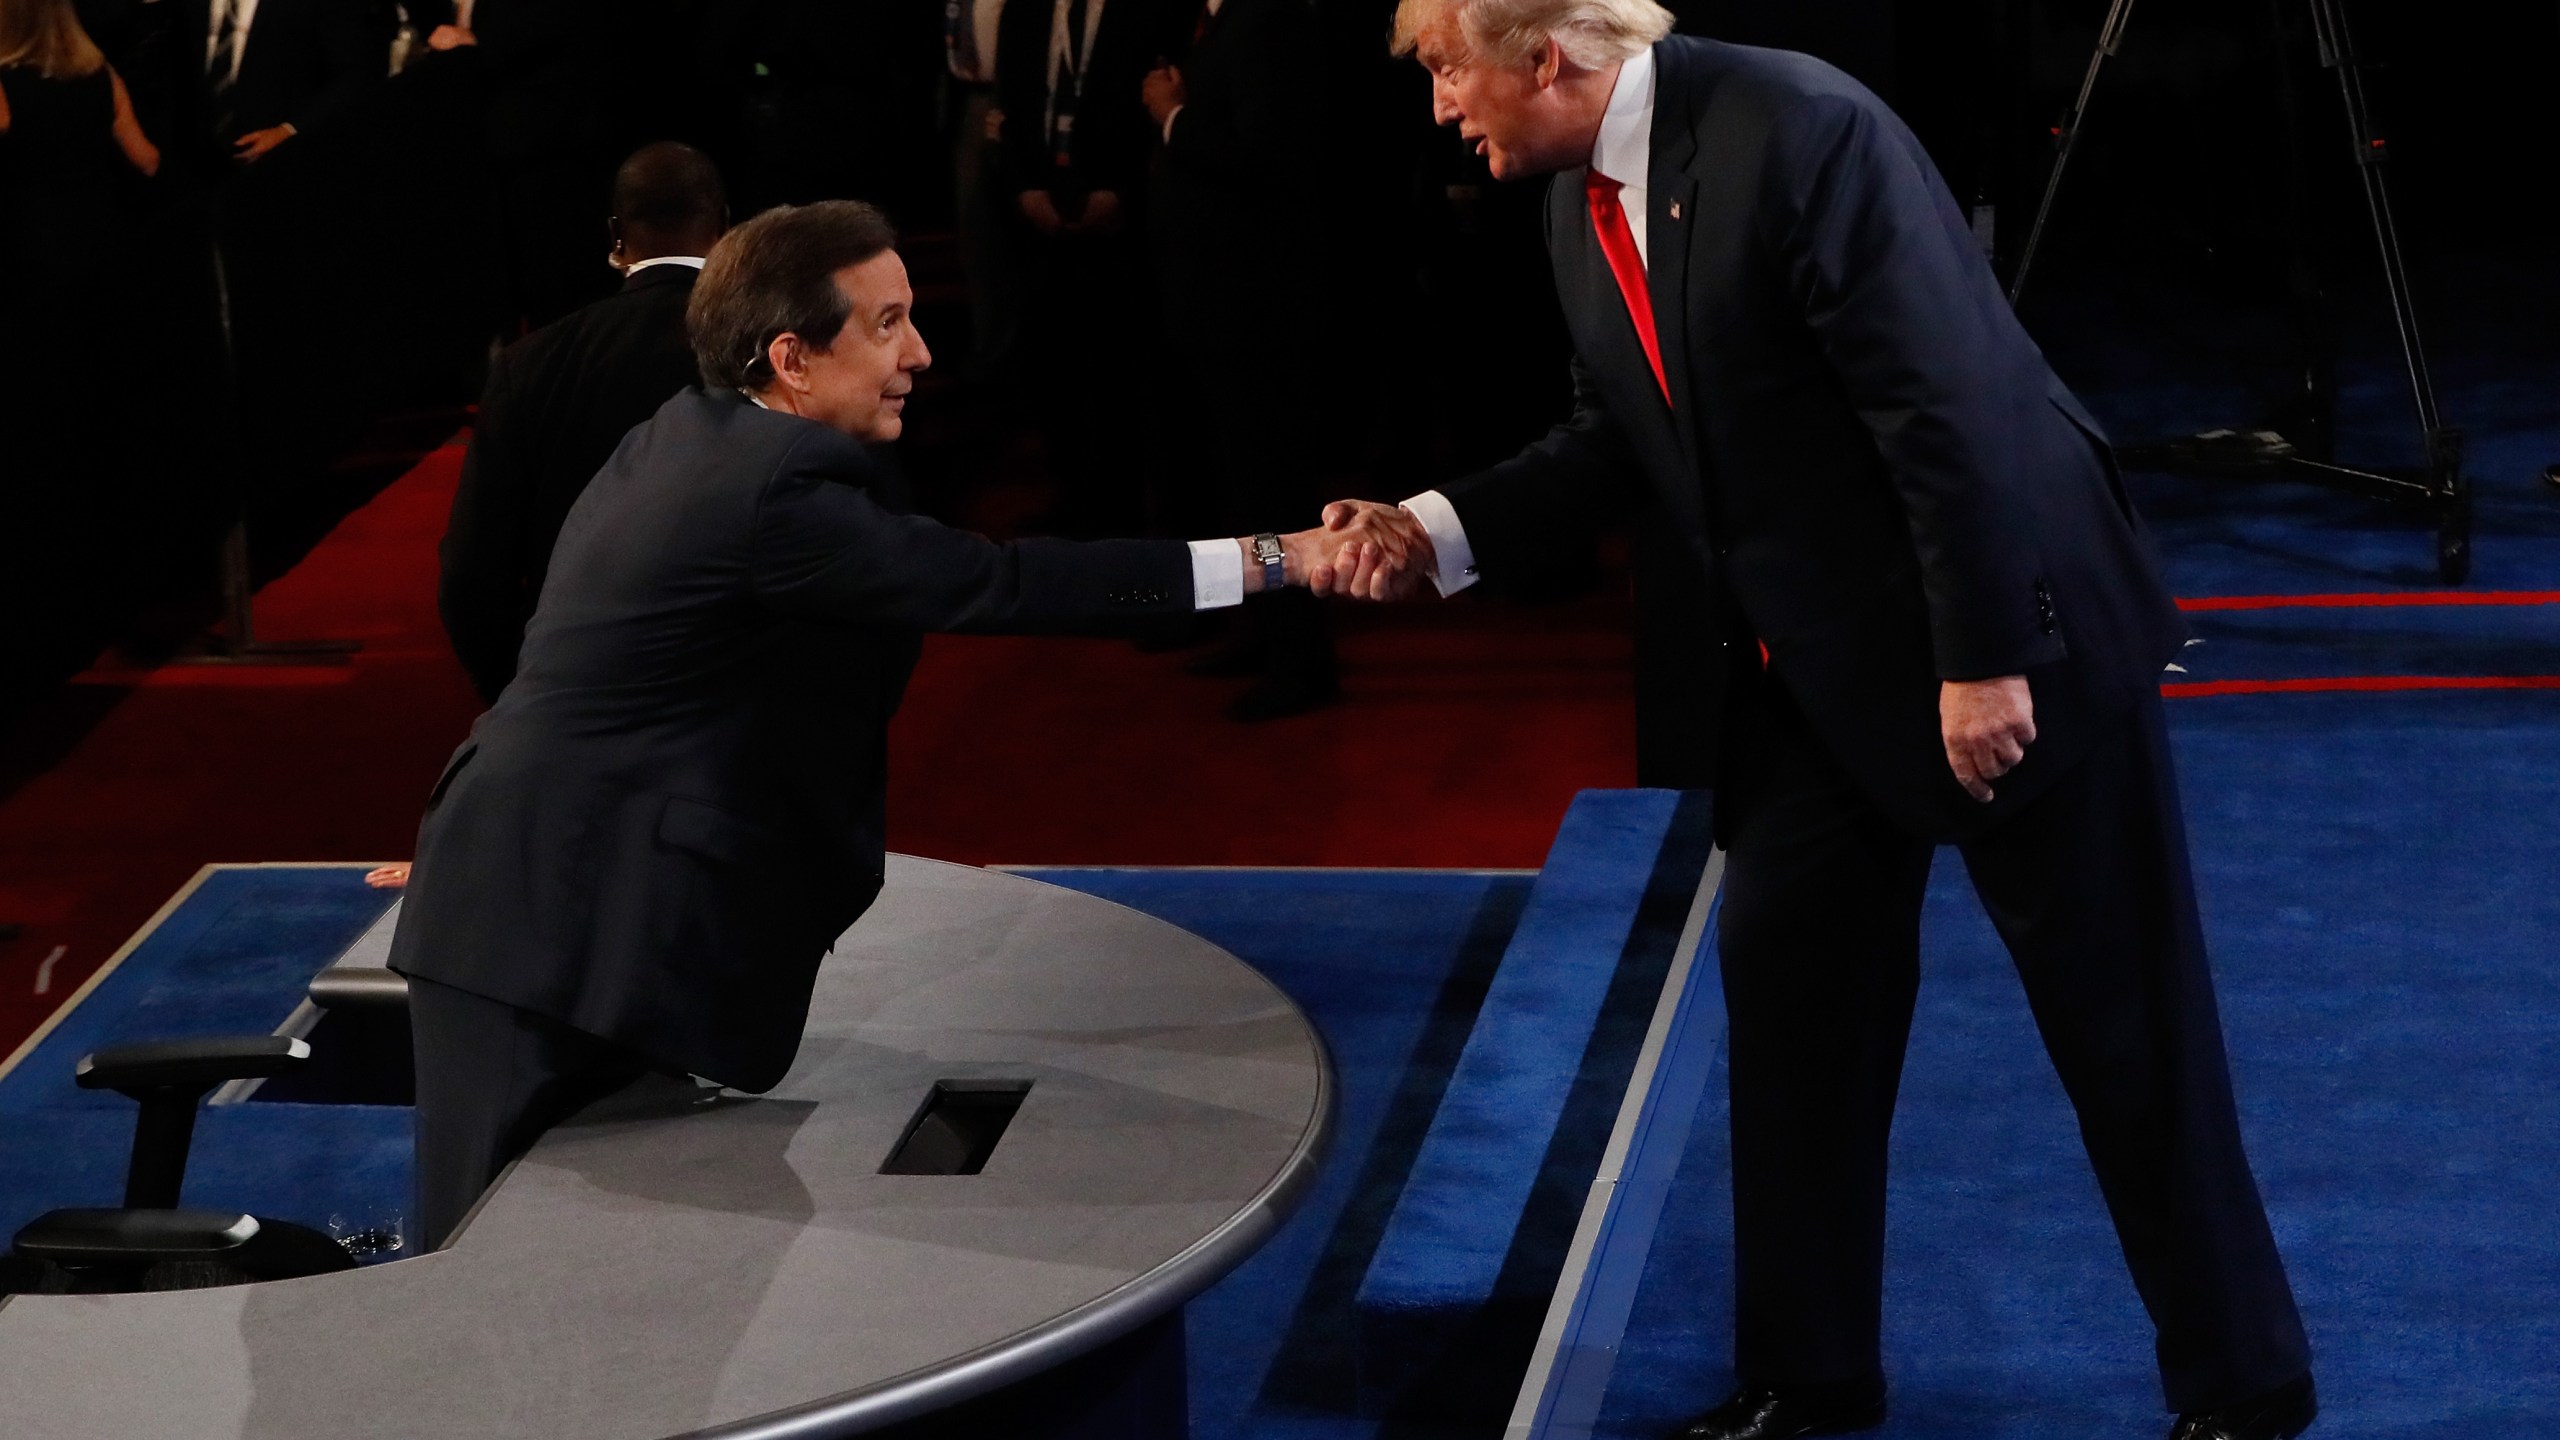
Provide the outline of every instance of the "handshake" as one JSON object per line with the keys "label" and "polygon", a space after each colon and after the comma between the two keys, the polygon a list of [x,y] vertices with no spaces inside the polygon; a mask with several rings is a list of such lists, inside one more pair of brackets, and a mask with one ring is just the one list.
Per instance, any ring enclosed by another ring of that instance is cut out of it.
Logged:
{"label": "handshake", "polygon": [[[1417,517],[1398,506],[1347,499],[1325,506],[1319,527],[1281,536],[1286,580],[1321,595],[1380,601],[1410,599],[1430,589],[1437,572],[1434,545]],[[1248,564],[1248,588],[1258,588],[1259,568]]]}

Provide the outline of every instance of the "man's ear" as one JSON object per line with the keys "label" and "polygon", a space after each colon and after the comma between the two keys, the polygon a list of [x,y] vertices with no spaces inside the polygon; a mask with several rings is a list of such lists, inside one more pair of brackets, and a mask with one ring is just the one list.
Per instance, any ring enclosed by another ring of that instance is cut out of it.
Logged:
{"label": "man's ear", "polygon": [[1559,42],[1550,35],[1544,43],[1544,47],[1536,63],[1533,73],[1536,85],[1542,90],[1552,88],[1561,74],[1565,62]]}
{"label": "man's ear", "polygon": [[769,342],[765,354],[776,381],[796,391],[805,392],[810,388],[807,379],[806,353],[796,332],[786,332]]}

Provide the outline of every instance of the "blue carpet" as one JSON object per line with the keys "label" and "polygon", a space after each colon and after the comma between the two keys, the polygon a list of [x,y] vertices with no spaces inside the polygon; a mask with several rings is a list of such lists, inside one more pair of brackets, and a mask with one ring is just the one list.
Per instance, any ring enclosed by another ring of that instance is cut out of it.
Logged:
{"label": "blue carpet", "polygon": [[[1539,1175],[1533,1156],[1547,1149],[1584,1069],[1585,1056],[1684,798],[1671,790],[1583,791],[1570,808],[1476,1021],[1362,1285],[1358,1304],[1364,1312],[1475,1310],[1493,1299]],[[1693,810],[1692,827],[1703,834],[1707,818],[1702,803]],[[1704,840],[1691,857],[1704,864]]]}
{"label": "blue carpet", "polygon": [[[2560,989],[2560,889],[2548,881],[2560,836],[2560,703],[2538,694],[2248,697],[2177,703],[2171,712],[2247,1134],[2315,1344],[2326,1414],[2318,1433],[2339,1440],[2547,1440],[2560,1426],[2560,1214]],[[1886,1336],[1897,1414],[1881,1435],[1898,1439],[2144,1435],[2161,1425],[2148,1336],[2058,1085],[2043,1058],[2008,962],[1951,858],[1930,886],[1922,994],[1895,1141]],[[1656,1246],[1605,1412],[1604,1434],[1644,1437],[1721,1398],[1730,1384],[1729,1206],[1721,1141],[1701,1130]]]}
{"label": "blue carpet", "polygon": [[[2560,583],[2560,501],[2537,478],[2560,454],[2553,396],[2560,393],[2560,351],[2549,340],[2560,292],[2551,275],[2517,260],[2467,256],[2420,272],[2416,289],[2443,418],[2464,431],[2476,506],[2473,589],[2546,590]],[[2030,328],[2119,445],[2265,421],[2269,405],[2297,381],[2281,317],[2239,314],[2234,306],[2146,284],[2099,285],[2083,279],[2047,292],[2026,313]],[[2173,589],[2181,595],[2283,594],[2437,587],[2432,530],[2409,511],[2312,487],[2143,474],[2127,477],[2135,500],[2160,540]],[[2378,290],[2359,267],[2344,318],[2337,458],[2348,465],[2415,467],[2422,459],[2407,382]],[[2361,235],[2349,242],[2355,267],[2370,265]],[[2285,335],[2271,343],[2253,325]]]}
{"label": "blue carpet", "polygon": [[[260,867],[217,870],[0,1083],[0,1236],[53,1207],[119,1204],[133,1126],[134,1104],[113,1092],[78,1090],[71,1075],[80,1056],[107,1045],[195,1035],[272,1032],[295,1007],[310,976],[337,955],[387,907],[388,896],[365,887],[357,867]],[[248,1210],[324,1228],[333,1214],[365,1217],[408,1195],[411,1137],[406,1108],[274,1104],[206,1108],[200,1114],[183,1198],[187,1204]]]}
{"label": "blue carpet", "polygon": [[1336,1143],[1314,1191],[1274,1240],[1225,1281],[1191,1303],[1188,1322],[1194,1429],[1197,1440],[1351,1440],[1407,1428],[1360,1415],[1355,1295],[1529,892],[1529,878],[1445,872],[1040,871],[1037,877],[1143,909],[1202,935],[1252,963],[1301,1003],[1331,1048],[1342,1086]]}

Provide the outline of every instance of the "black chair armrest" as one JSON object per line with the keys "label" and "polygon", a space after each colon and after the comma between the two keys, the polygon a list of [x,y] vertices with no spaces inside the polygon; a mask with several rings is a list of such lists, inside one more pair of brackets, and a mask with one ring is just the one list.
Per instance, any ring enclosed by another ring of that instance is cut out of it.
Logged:
{"label": "black chair armrest", "polygon": [[255,1036],[205,1037],[109,1047],[82,1058],[75,1071],[75,1082],[84,1089],[112,1089],[141,1098],[140,1092],[178,1090],[200,1093],[232,1079],[273,1077],[306,1064],[311,1052],[307,1042],[279,1035]]}
{"label": "black chair armrest", "polygon": [[58,1209],[39,1217],[16,1233],[13,1244],[14,1259],[87,1274],[71,1288],[89,1290],[196,1288],[256,1280],[303,1277],[353,1269],[357,1263],[338,1241],[307,1226],[235,1212],[183,1209]]}
{"label": "black chair armrest", "polygon": [[309,984],[307,993],[314,1005],[327,1010],[353,1009],[405,1015],[408,1002],[407,977],[385,968],[365,966],[333,966],[318,973]]}
{"label": "black chair armrest", "polygon": [[220,1260],[241,1251],[263,1228],[257,1218],[243,1213],[192,1209],[73,1208],[50,1211],[21,1228],[13,1242],[20,1256],[71,1266],[148,1263],[161,1260]]}

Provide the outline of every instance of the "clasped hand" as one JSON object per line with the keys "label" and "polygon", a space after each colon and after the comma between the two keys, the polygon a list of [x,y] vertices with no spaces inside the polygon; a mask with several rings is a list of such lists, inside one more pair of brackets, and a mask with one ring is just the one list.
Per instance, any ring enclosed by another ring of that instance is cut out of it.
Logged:
{"label": "clasped hand", "polygon": [[1315,556],[1308,570],[1308,585],[1317,595],[1338,595],[1375,601],[1404,600],[1420,595],[1436,572],[1436,555],[1427,531],[1412,513],[1397,506],[1347,499],[1324,507],[1321,528],[1305,533],[1312,538]]}

